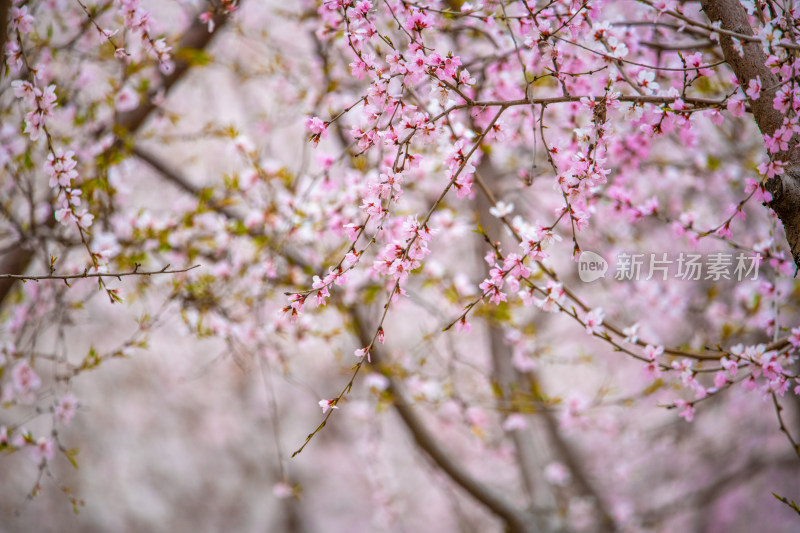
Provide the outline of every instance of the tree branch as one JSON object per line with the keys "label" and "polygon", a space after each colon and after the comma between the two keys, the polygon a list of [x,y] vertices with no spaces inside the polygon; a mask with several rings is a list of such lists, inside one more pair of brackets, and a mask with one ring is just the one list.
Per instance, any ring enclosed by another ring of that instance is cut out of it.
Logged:
{"label": "tree branch", "polygon": [[[11,0],[0,0],[0,54],[4,55],[8,34],[9,12],[11,4]],[[0,78],[3,75],[4,69],[0,68]]]}
{"label": "tree branch", "polygon": [[[403,393],[400,385],[391,375],[387,375],[389,382],[387,390],[395,400],[392,404],[416,443],[450,479],[460,486],[490,511],[505,521],[509,531],[516,533],[534,533],[540,530],[534,525],[534,517],[517,508],[474,477],[451,458],[451,455],[442,448],[407,402],[402,401]],[[366,346],[371,343],[372,333],[354,308],[348,308],[349,314],[354,323],[360,344]],[[371,357],[374,365],[380,369],[383,364],[383,355],[378,347],[373,345],[371,352]]]}
{"label": "tree branch", "polygon": [[179,54],[183,51],[202,50],[206,48],[214,37],[222,30],[229,18],[229,15],[214,14],[214,30],[209,33],[207,23],[201,21],[198,17],[194,17],[194,21],[181,38],[176,48],[174,69],[172,73],[162,77],[162,82],[149,92],[148,96],[143,99],[143,103],[134,110],[119,115],[117,124],[132,133],[138,130],[156,108],[153,98],[158,91],[163,90],[167,92],[185,75],[192,65],[185,59],[180,58]]}
{"label": "tree branch", "polygon": [[[733,70],[742,87],[746,87],[752,79],[760,77],[762,89],[759,99],[750,101],[752,113],[761,132],[766,135],[770,135],[783,125],[783,114],[774,108],[773,101],[781,80],[766,65],[767,57],[759,42],[750,41],[741,43],[744,53],[741,57],[734,48],[734,43],[730,34],[720,31],[720,42],[725,59]],[[779,158],[789,163],[783,175],[768,179],[765,185],[772,196],[772,201],[768,204],[782,221],[796,267],[795,275],[800,267],[800,155],[797,148],[797,135],[790,141],[789,150],[778,154]],[[754,33],[749,23],[747,12],[738,0],[702,0],[703,10],[711,21],[720,23],[723,30],[746,36],[753,37]]]}
{"label": "tree branch", "polygon": [[790,471],[796,469],[797,459],[793,456],[786,456],[774,458],[767,458],[759,456],[751,459],[741,467],[721,475],[707,485],[692,492],[682,494],[674,500],[661,505],[656,508],[643,511],[641,515],[646,525],[655,525],[687,511],[690,506],[707,511],[713,503],[729,492],[739,487],[742,482],[753,483],[757,477],[766,473],[771,469],[782,472]]}
{"label": "tree branch", "polygon": [[27,275],[5,274],[0,274],[0,279],[5,279],[29,281],[54,280],[65,280],[63,281],[91,278],[118,278],[130,276],[147,276],[161,274],[184,273],[199,267],[201,265],[196,265],[187,268],[167,270],[170,265],[167,265],[160,270],[148,271],[139,271],[138,266],[133,270],[129,272],[114,272],[102,273],[98,272],[92,273],[87,270],[78,274],[68,274]]}
{"label": "tree branch", "polygon": [[[171,183],[179,189],[199,200],[204,190],[193,183],[177,171],[171,168],[159,158],[140,146],[134,144],[132,152],[135,156],[160,174],[167,182]],[[230,221],[245,223],[245,218],[231,207],[220,203],[212,198],[207,201],[207,207],[223,215]],[[284,246],[271,244],[272,249],[290,263],[306,268],[312,266],[294,251]],[[259,228],[245,227],[246,233],[252,237],[273,237]]]}
{"label": "tree branch", "polygon": [[[7,273],[22,273],[26,271],[34,255],[33,250],[26,248],[22,245],[5,255],[0,263],[0,272]],[[0,304],[2,304],[3,300],[7,296],[16,280],[12,278],[0,278]]]}
{"label": "tree branch", "polygon": [[[556,505],[543,475],[545,460],[541,455],[545,444],[533,435],[529,429],[510,432],[510,436],[515,449],[522,479],[532,502],[536,508],[552,508]],[[510,348],[505,343],[502,328],[489,316],[485,322],[488,332],[489,347],[493,370],[493,378],[504,395],[509,395],[513,401],[514,389],[519,387],[519,376],[511,361],[512,355]],[[491,215],[490,209],[496,202],[492,191],[500,180],[499,174],[490,162],[488,156],[484,156],[478,168],[477,176],[486,178],[486,183],[479,181],[479,185],[485,185],[487,189],[480,188],[481,194],[477,195],[475,202],[480,225],[489,238],[499,240],[505,229],[498,218]],[[478,264],[484,265],[483,275],[489,277],[489,268],[483,259],[488,247],[476,247]]]}
{"label": "tree branch", "polygon": [[[537,414],[540,414],[550,438],[553,450],[572,472],[579,491],[593,500],[600,517],[596,530],[610,533],[618,529],[607,504],[584,471],[583,461],[561,433],[553,413],[542,405],[537,405]],[[511,363],[512,352],[503,340],[502,330],[489,318],[486,323],[489,330],[490,346],[495,373],[504,394],[513,392],[514,387],[524,391],[524,383],[526,379],[529,391],[540,390],[539,380],[534,372],[520,373]],[[498,218],[490,214],[489,209],[497,202],[491,185],[496,185],[502,178],[487,154],[480,163],[476,177],[481,193],[477,199],[478,213],[481,226],[490,238],[498,238],[506,229]],[[537,449],[541,451],[545,443],[537,442],[530,433],[525,434],[521,431],[514,431],[512,437],[527,482],[532,483],[528,478],[535,476],[538,492],[547,485],[541,471],[543,459],[535,457]],[[538,507],[542,506],[542,495],[534,493],[538,500],[534,500]],[[484,264],[481,253],[479,260]]]}

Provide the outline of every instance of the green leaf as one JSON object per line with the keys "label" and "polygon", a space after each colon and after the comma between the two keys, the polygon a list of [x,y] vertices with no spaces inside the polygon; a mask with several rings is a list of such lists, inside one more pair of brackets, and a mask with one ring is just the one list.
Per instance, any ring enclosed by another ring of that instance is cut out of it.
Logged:
{"label": "green leaf", "polygon": [[74,449],[65,450],[64,453],[65,456],[73,467],[77,470],[80,468],[75,458],[79,452],[79,448],[72,448]]}
{"label": "green leaf", "polygon": [[374,302],[378,294],[381,290],[381,287],[376,285],[372,285],[367,287],[364,298],[364,303],[368,305]]}
{"label": "green leaf", "polygon": [[207,51],[203,50],[187,48],[179,49],[175,56],[176,58],[184,60],[191,66],[203,66],[207,65],[213,61],[213,57]]}

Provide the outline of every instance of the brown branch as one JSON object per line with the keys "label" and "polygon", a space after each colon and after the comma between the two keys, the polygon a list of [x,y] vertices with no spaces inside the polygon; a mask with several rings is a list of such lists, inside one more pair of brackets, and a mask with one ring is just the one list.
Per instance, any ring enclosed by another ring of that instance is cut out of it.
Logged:
{"label": "brown branch", "polygon": [[168,270],[170,265],[167,265],[160,270],[148,271],[139,271],[138,267],[129,272],[124,272],[92,273],[87,270],[81,273],[68,275],[64,274],[30,275],[0,274],[0,279],[20,280],[27,281],[54,280],[72,280],[88,278],[102,278],[106,277],[113,278],[118,278],[130,276],[147,276],[161,274],[170,274],[187,272],[201,266],[197,265],[182,269],[176,269]]}
{"label": "brown branch", "polygon": [[782,472],[797,469],[797,459],[793,456],[775,458],[755,457],[751,459],[740,468],[721,475],[707,485],[690,493],[682,493],[679,497],[656,508],[641,512],[645,525],[652,525],[677,516],[682,512],[688,511],[688,506],[693,506],[706,512],[714,502],[739,487],[741,483],[753,483],[756,477],[765,474],[772,469]]}
{"label": "brown branch", "polygon": [[[541,413],[546,425],[547,431],[560,458],[572,474],[580,492],[592,499],[600,515],[601,521],[598,525],[599,530],[612,532],[619,531],[610,508],[601,493],[586,473],[582,459],[566,438],[562,434],[558,423],[552,411],[540,405],[537,412]],[[532,389],[539,389],[539,383],[535,374],[531,371],[528,375]]]}
{"label": "brown branch", "polygon": [[[131,151],[133,155],[150,166],[154,170],[158,172],[166,181],[172,184],[182,191],[200,200],[203,192],[202,188],[192,183],[184,176],[170,167],[159,158],[140,146],[134,145]],[[206,200],[206,207],[226,217],[229,221],[238,222],[244,225],[246,219],[229,206],[223,204],[213,199]],[[280,244],[271,243],[271,248],[290,263],[306,268],[311,265],[294,251]],[[273,237],[259,228],[252,228],[245,226],[246,234],[254,238]]]}
{"label": "brown branch", "polygon": [[[0,264],[0,271],[5,272],[23,272],[31,260],[33,255],[33,251],[23,248],[17,248],[13,253],[5,256]],[[4,51],[8,33],[9,11],[11,0],[0,0],[0,54]],[[13,285],[14,280],[6,280],[4,279],[0,281],[0,304]],[[0,68],[0,78],[5,69]]]}
{"label": "brown branch", "polygon": [[133,110],[119,115],[117,124],[132,133],[138,130],[156,108],[153,98],[158,91],[163,90],[167,92],[185,75],[192,65],[180,55],[183,53],[205,49],[211,41],[224,27],[229,17],[225,15],[214,14],[214,31],[209,32],[207,23],[202,22],[198,17],[194,17],[194,21],[186,31],[176,47],[174,69],[169,75],[163,76],[161,84],[151,90],[140,106]]}
{"label": "brown branch", "polygon": [[[555,503],[543,475],[545,459],[541,455],[545,444],[528,429],[511,432],[511,437],[524,486],[533,505],[537,508],[553,507]],[[490,352],[492,363],[493,378],[503,395],[509,395],[513,404],[514,389],[519,387],[519,376],[511,361],[512,355],[510,348],[504,341],[504,335],[502,329],[490,316],[486,321]],[[481,194],[477,195],[475,202],[478,219],[481,227],[489,239],[499,239],[505,229],[499,219],[491,214],[490,210],[496,203],[492,189],[497,189],[497,184],[500,180],[498,173],[489,160],[488,156],[484,156],[476,173]],[[478,264],[484,265],[483,275],[489,278],[489,267],[482,258],[491,246],[476,247]]]}
{"label": "brown branch", "polygon": [[[132,155],[144,162],[159,173],[168,181],[184,192],[193,196],[200,197],[202,192],[202,188],[195,185],[183,176],[168,166],[160,159],[139,145],[134,145],[131,150]],[[229,215],[225,214],[231,218],[236,218],[233,214]]]}
{"label": "brown branch", "polygon": [[[7,273],[12,273],[16,272],[20,273],[25,271],[33,258],[34,254],[33,250],[25,247],[22,245],[5,255],[0,263],[0,272]],[[0,304],[10,291],[16,281],[12,278],[0,278]]]}
{"label": "brown branch", "polygon": [[[753,43],[760,41],[750,32],[742,31],[742,28],[738,27],[726,28],[723,24],[723,27],[719,29],[702,23],[674,10],[667,10],[662,12],[683,21],[692,26],[706,30],[709,34],[714,33],[728,37],[733,37],[738,39],[743,42]],[[799,50],[800,46],[793,43],[787,43],[781,42],[776,45],[789,50]],[[647,5],[655,9],[658,9],[651,0],[636,0],[639,2]],[[723,0],[726,9],[730,4],[730,2]],[[737,0],[734,1],[742,7]],[[705,6],[705,0],[701,0]],[[653,23],[648,21],[649,25]],[[680,28],[683,29],[684,24]],[[716,21],[716,19],[711,20]]]}
{"label": "brown branch", "polygon": [[[584,471],[583,461],[561,433],[553,413],[536,399],[536,413],[541,414],[554,451],[572,472],[579,491],[593,500],[600,517],[597,530],[603,532],[612,532],[618,529],[607,504]],[[536,375],[531,372],[522,374],[514,367],[511,361],[512,352],[504,341],[502,329],[489,318],[487,321],[494,372],[503,393],[514,393],[513,387],[523,391],[526,380],[529,391],[540,390],[540,386]],[[492,188],[496,189],[501,177],[497,169],[491,162],[489,156],[485,156],[479,165],[476,177],[481,193],[476,200],[480,225],[491,239],[499,237],[506,228],[498,218],[490,214],[489,209],[497,203]],[[514,431],[512,436],[526,484],[532,484],[531,476],[535,476],[537,485],[547,486],[541,471],[531,472],[535,468],[541,469],[543,459],[531,456],[546,443],[535,442],[534,435],[520,431]],[[536,506],[541,507],[543,502],[534,500]],[[542,496],[533,492],[537,499],[541,500]],[[485,264],[480,253],[479,262]]]}
{"label": "brown branch", "polygon": [[[400,384],[388,373],[384,373],[389,381],[388,391],[394,399],[392,404],[416,443],[450,479],[461,487],[494,514],[505,521],[509,531],[517,533],[533,533],[540,530],[535,525],[533,516],[515,507],[456,463],[448,452],[440,445],[408,403],[402,400],[404,396]],[[348,307],[348,312],[355,326],[360,345],[366,346],[370,344],[372,333],[354,308]],[[372,364],[379,368],[384,366],[384,357],[378,346],[373,346],[371,352]]]}
{"label": "brown branch", "polygon": [[712,48],[716,46],[716,43],[710,40],[705,41],[673,44],[674,43],[663,43],[648,41],[643,41],[638,44],[661,51],[686,51],[684,50],[693,51],[702,50],[708,48]]}
{"label": "brown branch", "polygon": [[800,457],[800,445],[792,436],[784,421],[782,414],[783,408],[778,401],[775,392],[771,395],[775,409],[780,431],[784,433],[791,445],[794,452],[799,459]]}
{"label": "brown branch", "polygon": [[[7,41],[8,34],[9,12],[11,4],[11,0],[0,0],[0,53],[5,52],[5,45]],[[4,69],[0,68],[0,78],[3,76]]]}
{"label": "brown branch", "polygon": [[[732,69],[743,88],[748,86],[750,80],[760,77],[763,89],[758,99],[749,101],[752,113],[759,128],[763,134],[770,135],[783,125],[783,114],[773,107],[773,101],[781,81],[766,65],[767,57],[759,42],[751,40],[741,43],[744,53],[741,57],[735,49],[731,33],[754,38],[754,33],[749,23],[746,10],[738,0],[702,0],[702,8],[711,21],[721,23],[721,28],[729,33],[719,32],[721,45],[725,59]],[[785,174],[768,179],[765,186],[772,196],[772,201],[768,204],[782,221],[796,267],[800,270],[800,154],[797,148],[797,135],[790,142],[788,151],[777,154],[779,158],[788,162]]]}
{"label": "brown branch", "polygon": [[772,495],[778,500],[788,506],[793,510],[800,516],[800,506],[794,501],[780,495],[772,491]]}

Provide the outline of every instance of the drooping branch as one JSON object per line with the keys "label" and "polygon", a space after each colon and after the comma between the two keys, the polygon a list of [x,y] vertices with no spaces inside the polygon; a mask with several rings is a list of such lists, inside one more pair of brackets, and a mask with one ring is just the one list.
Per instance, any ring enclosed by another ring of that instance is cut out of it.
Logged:
{"label": "drooping branch", "polygon": [[[771,135],[783,125],[783,114],[774,108],[773,101],[781,80],[766,66],[767,57],[759,42],[750,41],[740,43],[744,54],[739,55],[730,34],[720,32],[720,42],[726,62],[730,65],[738,79],[741,86],[746,87],[752,79],[760,78],[763,89],[758,99],[750,101],[751,110],[756,123],[763,134]],[[788,150],[777,154],[780,159],[787,162],[786,172],[782,175],[770,178],[765,184],[772,197],[772,201],[768,204],[782,221],[796,267],[800,270],[800,154],[797,147],[798,139],[796,135],[790,142]],[[752,37],[754,33],[749,21],[747,12],[738,0],[702,0],[702,8],[712,22],[719,22],[723,30]]]}

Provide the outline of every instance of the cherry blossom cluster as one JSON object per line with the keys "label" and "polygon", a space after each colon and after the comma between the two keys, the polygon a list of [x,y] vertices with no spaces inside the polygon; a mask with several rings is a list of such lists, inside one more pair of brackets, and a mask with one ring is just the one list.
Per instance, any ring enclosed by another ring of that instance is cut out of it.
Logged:
{"label": "cherry blossom cluster", "polygon": [[[169,74],[174,70],[174,63],[170,55],[171,47],[167,45],[165,38],[153,38],[153,22],[149,11],[141,7],[141,0],[120,0],[120,13],[123,18],[125,28],[129,30],[135,35],[139,36],[144,49],[157,62],[162,73]],[[114,52],[119,56],[119,52]]]}
{"label": "cherry blossom cluster", "polygon": [[53,117],[53,111],[57,105],[56,84],[50,84],[43,90],[35,85],[37,77],[33,76],[33,83],[25,80],[15,80],[11,82],[16,97],[22,100],[29,110],[25,117],[25,131],[33,142],[46,135],[48,153],[44,168],[45,173],[49,178],[49,187],[56,189],[58,206],[55,212],[55,219],[65,225],[74,222],[80,231],[86,231],[91,227],[94,216],[85,208],[77,210],[81,203],[81,190],[73,187],[75,181],[78,177],[77,162],[74,158],[75,154],[72,150],[65,151],[60,148],[54,148],[52,139],[47,129],[47,120]]}
{"label": "cherry blossom cluster", "polygon": [[[21,249],[34,251],[30,270],[73,273],[134,272],[143,264],[203,264],[161,283],[145,278],[130,284],[134,302],[158,296],[182,324],[181,333],[216,341],[243,367],[267,362],[270,373],[320,390],[308,407],[324,419],[306,442],[340,412],[372,420],[394,400],[399,408],[417,403],[436,438],[453,444],[452,457],[485,476],[495,474],[473,457],[491,457],[505,474],[513,469],[515,439],[528,433],[531,415],[552,417],[547,424],[565,443],[593,431],[605,436],[587,455],[596,467],[581,477],[573,463],[549,462],[544,475],[558,496],[558,516],[573,516],[561,503],[580,479],[640,488],[625,475],[659,452],[636,440],[623,460],[612,446],[631,427],[626,409],[660,407],[664,415],[705,422],[705,406],[769,400],[777,407],[800,392],[797,359],[800,342],[793,261],[779,221],[765,205],[773,201],[766,181],[783,176],[800,133],[796,10],[773,2],[746,2],[755,35],[722,29],[690,2],[488,2],[329,0],[287,6],[297,42],[250,46],[263,36],[263,6],[254,6],[201,62],[216,61],[213,74],[198,68],[198,81],[221,75],[241,92],[241,114],[234,98],[195,106],[192,84],[178,83],[168,43],[183,42],[179,18],[156,22],[153,13],[178,7],[143,0],[124,0],[99,6],[69,3],[63,19],[30,2],[14,2],[5,54],[15,101],[1,117],[0,165],[18,179],[1,184],[11,197],[2,214]],[[583,285],[574,266],[582,251],[717,252],[730,249],[761,254],[760,278],[743,283],[617,283],[607,278]],[[79,361],[36,352],[22,341],[0,359],[0,400],[52,416],[54,429],[69,424],[80,404],[70,391],[72,378],[131,348],[79,354]],[[89,281],[62,280],[71,283],[28,283],[8,295],[1,332],[24,340],[59,336],[90,302]],[[26,450],[38,466],[69,453],[57,435],[10,424],[0,428],[0,450]],[[740,81],[720,59],[719,42],[730,35],[738,54],[763,51],[769,73]],[[240,2],[225,0],[195,10],[182,19],[207,38]],[[752,116],[765,102],[781,115],[774,130],[759,135]],[[619,531],[647,529],[619,510],[639,496],[614,493]],[[288,503],[300,493],[282,467],[274,494]],[[135,109],[148,114],[139,132],[124,130]],[[614,458],[615,468],[597,468],[601,450]],[[498,378],[505,363],[513,367],[513,383]],[[342,352],[351,379],[338,382]],[[115,302],[122,294],[97,280]],[[160,198],[144,198],[152,181]],[[217,104],[227,118],[211,116]]]}
{"label": "cherry blossom cluster", "polygon": [[[518,24],[518,38],[525,48],[516,48],[525,68],[525,54],[532,56],[533,65],[552,63],[565,97],[574,90],[601,88],[601,93],[564,100],[571,106],[576,126],[571,140],[544,147],[565,204],[554,213],[569,223],[574,243],[573,256],[580,252],[576,234],[586,230],[599,197],[613,172],[608,163],[633,153],[639,158],[647,157],[652,139],[678,133],[683,143],[696,144],[694,122],[700,109],[712,124],[720,125],[724,119],[719,109],[727,109],[735,117],[745,113],[745,99],[758,99],[761,89],[759,80],[753,80],[741,95],[731,99],[727,94],[715,104],[687,96],[687,90],[711,77],[718,84],[718,74],[699,52],[680,56],[665,71],[646,67],[649,58],[630,60],[631,48],[623,41],[630,33],[604,21],[591,23],[584,17],[556,17],[545,8],[531,19],[520,15],[511,25]],[[322,24],[316,33],[321,39],[332,40],[337,29],[346,28],[345,43],[352,53],[351,72],[359,81],[368,75],[371,80],[359,114],[364,123],[351,130],[362,152],[376,146],[406,146],[418,133],[436,142],[444,126],[438,120],[462,108],[478,108],[471,114],[478,125],[486,129],[485,141],[502,141],[510,125],[480,107],[471,87],[476,81],[463,66],[465,60],[451,52],[443,56],[425,42],[427,34],[442,24],[435,11],[399,2],[387,4],[386,9],[406,32],[408,51],[382,33],[379,17],[383,10],[369,2],[325,2],[319,9]],[[530,272],[523,262],[528,257],[537,262],[546,259],[541,237],[528,241],[524,256],[508,255],[501,264],[489,257],[490,275],[479,287],[492,304],[507,300],[503,285],[516,293]],[[481,153],[472,154],[470,138],[455,136],[444,160],[448,170],[445,181],[455,189],[458,198],[474,197],[474,175]],[[618,176],[606,193],[632,222],[650,217],[664,217],[658,196],[651,195],[635,202],[632,189]],[[682,213],[674,229],[682,235],[731,237],[731,221],[744,216],[743,205],[751,198],[770,201],[764,187],[748,177],[747,198],[736,206],[729,219],[711,231],[694,230],[692,212]],[[404,280],[414,265],[407,265],[406,242],[390,242],[379,252],[374,269]],[[550,279],[541,300],[535,300],[533,284],[519,292],[527,304],[535,302],[548,311],[563,307],[565,296],[558,281]],[[344,113],[327,122],[312,116],[306,123],[315,145],[327,137],[330,128],[346,114],[360,109],[350,105]],[[384,192],[364,200],[361,208],[374,217],[387,215],[380,198],[389,197],[388,174],[383,174]],[[394,87],[397,76],[414,96],[429,94],[430,104],[420,100],[409,106]],[[511,99],[527,92],[503,88],[503,82],[487,89],[486,98]],[[566,45],[588,26],[591,46],[584,55]],[[559,71],[609,71],[591,86],[583,78],[562,75]],[[603,314],[594,310],[582,318],[590,334],[600,333]],[[623,87],[626,83],[643,98],[624,109]],[[498,13],[484,17],[471,6],[463,11],[473,26],[477,17],[490,24]],[[768,177],[781,172],[781,162],[776,160],[758,167]],[[389,46],[385,66],[371,41],[376,39]],[[632,119],[629,131],[611,118],[621,113]],[[345,228],[352,240],[365,226],[354,222]],[[448,127],[463,134],[463,123],[457,121]],[[579,105],[588,112],[589,121],[581,121]],[[589,6],[579,6],[576,15],[585,8],[588,14],[594,13]],[[430,89],[417,92],[411,87],[427,85]],[[324,280],[317,279],[315,287],[328,287]],[[542,117],[530,117],[535,129]],[[521,116],[516,112],[510,123],[518,123]],[[407,109],[415,114],[403,115],[397,112]],[[394,160],[404,161],[408,150]],[[497,69],[500,63],[491,63],[488,68]],[[463,315],[456,325],[466,323]],[[294,295],[295,306],[302,298]],[[388,123],[380,120],[390,114]],[[657,98],[651,103],[644,97]]]}

